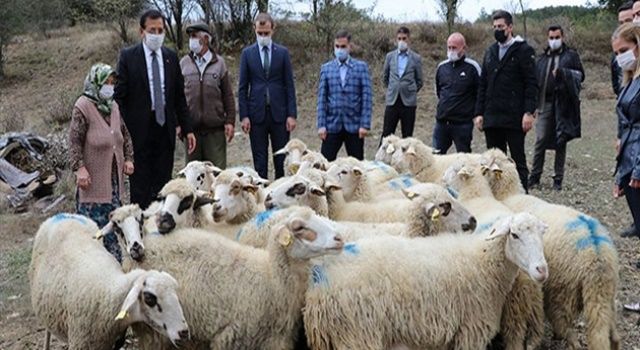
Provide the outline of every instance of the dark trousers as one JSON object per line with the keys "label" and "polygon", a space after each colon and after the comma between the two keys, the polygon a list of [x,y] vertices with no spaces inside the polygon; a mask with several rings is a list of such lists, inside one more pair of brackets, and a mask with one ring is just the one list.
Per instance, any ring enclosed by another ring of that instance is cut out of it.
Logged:
{"label": "dark trousers", "polygon": [[321,149],[322,154],[329,161],[334,161],[337,157],[338,152],[344,143],[348,155],[356,158],[360,160],[364,160],[364,140],[359,137],[358,133],[349,133],[343,129],[341,132],[335,133],[328,133],[326,139],[322,142]]}
{"label": "dark trousers", "polygon": [[631,173],[621,179],[622,183],[620,185],[623,189],[625,197],[632,215],[636,232],[640,232],[640,189],[636,189],[629,187],[629,185],[631,178]]}
{"label": "dark trousers", "polygon": [[524,189],[526,190],[529,172],[527,167],[525,151],[525,138],[526,134],[521,130],[508,129],[504,128],[489,128],[484,130],[488,149],[497,148],[501,150],[506,154],[508,145],[508,147],[511,158],[515,161],[520,180]]}
{"label": "dark trousers", "polygon": [[471,121],[467,123],[454,123],[443,121],[436,121],[433,133],[432,142],[434,150],[437,150],[439,154],[446,154],[453,143],[454,143],[457,152],[470,153],[471,151],[471,144],[473,132],[473,124]]}
{"label": "dark trousers", "polygon": [[[554,145],[556,142],[556,127],[554,110],[553,105],[553,100],[545,103],[541,112],[537,119],[536,126],[536,139],[533,162],[531,172],[531,176],[539,179],[543,172],[545,153],[549,145]],[[555,150],[554,175],[553,178],[557,180],[562,180],[564,176],[565,163],[566,157],[566,143],[556,145]]]}
{"label": "dark trousers", "polygon": [[[250,133],[249,133],[254,166],[255,169],[262,178],[268,179],[268,153],[269,139],[271,142],[272,152],[274,153],[284,147],[289,140],[290,134],[286,129],[286,123],[276,123],[273,119],[270,108],[266,106],[265,118],[262,123],[251,123]],[[284,176],[284,155],[273,156],[273,159],[276,179]]]}
{"label": "dark trousers", "polygon": [[172,178],[172,174],[174,157],[174,144],[170,138],[167,124],[160,126],[155,122],[155,116],[151,113],[149,119],[148,134],[145,144],[137,147],[134,152],[134,158],[135,170],[130,179],[130,184],[131,202],[139,204],[141,208],[147,208],[152,201],[156,198],[157,194],[166,183]]}
{"label": "dark trousers", "polygon": [[383,137],[396,133],[395,132],[399,121],[401,124],[402,138],[410,137],[413,135],[416,113],[416,106],[405,106],[400,96],[398,96],[394,105],[390,106],[386,106],[384,116],[382,136]]}
{"label": "dark trousers", "polygon": [[[196,138],[196,148],[192,154],[188,154],[188,149],[186,156],[187,161],[211,161],[216,166],[222,169],[226,169],[226,147],[227,145],[224,127],[206,131],[195,131],[194,134]],[[185,145],[185,149],[187,149],[186,144]]]}

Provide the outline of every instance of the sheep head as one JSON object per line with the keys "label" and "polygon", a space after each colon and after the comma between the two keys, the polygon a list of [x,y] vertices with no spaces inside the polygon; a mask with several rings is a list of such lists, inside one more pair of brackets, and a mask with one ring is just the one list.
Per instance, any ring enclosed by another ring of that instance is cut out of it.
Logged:
{"label": "sheep head", "polygon": [[111,212],[109,216],[109,221],[105,227],[101,230],[101,236],[112,231],[115,233],[121,243],[126,246],[126,250],[133,260],[140,261],[144,258],[143,228],[144,222],[148,217],[140,208],[137,204],[133,204],[120,207]]}
{"label": "sheep head", "polygon": [[398,150],[397,144],[401,139],[394,135],[390,135],[383,138],[379,148],[378,149],[375,156],[375,160],[391,165],[392,157],[394,153]]}
{"label": "sheep head", "polygon": [[300,175],[296,175],[283,182],[272,190],[267,196],[264,204],[267,209],[280,208],[285,208],[296,205],[305,206],[309,207],[315,203],[318,198],[323,198],[326,205],[326,199],[325,192],[319,185],[305,177]]}
{"label": "sheep head", "polygon": [[175,345],[179,345],[184,341],[188,340],[189,336],[188,326],[185,320],[182,308],[177,295],[178,283],[169,273],[150,270],[141,273],[134,281],[115,320],[131,324],[135,322],[144,322],[159,333],[164,335]]}
{"label": "sheep head", "polygon": [[296,259],[308,259],[328,254],[337,254],[342,250],[344,243],[340,235],[337,233],[335,225],[328,219],[318,216],[310,208],[296,208],[292,213],[287,216],[282,223],[274,227],[272,236],[274,240],[286,250],[289,256]]}
{"label": "sheep head", "polygon": [[222,170],[209,161],[190,161],[183,169],[178,172],[178,175],[185,178],[196,190],[205,191],[211,191],[215,178]]}
{"label": "sheep head", "polygon": [[366,180],[366,174],[360,164],[361,163],[354,158],[351,159],[347,158],[342,161],[335,161],[329,168],[327,172],[328,177],[341,187],[345,198],[352,198],[356,189]]}
{"label": "sheep head", "polygon": [[255,194],[258,189],[255,185],[250,182],[245,178],[238,178],[236,173],[229,171],[222,171],[216,180],[213,210],[213,218],[215,222],[227,221],[228,222],[236,220],[237,218],[244,217],[254,214],[257,208],[257,199]]}
{"label": "sheep head", "polygon": [[507,236],[505,251],[506,257],[524,271],[534,280],[543,283],[548,277],[548,269],[546,260],[544,256],[544,249],[542,237],[547,228],[546,224],[536,217],[528,213],[518,213],[503,219],[494,224],[491,231],[486,239],[491,240],[501,236]]}
{"label": "sheep head", "polygon": [[160,202],[159,208],[156,214],[156,219],[158,231],[163,234],[169,233],[176,227],[186,227],[189,223],[189,219],[193,218],[194,212],[203,206],[213,202],[213,198],[207,193],[194,190],[192,186],[188,183],[186,179],[179,178],[169,181],[160,191],[158,199]]}

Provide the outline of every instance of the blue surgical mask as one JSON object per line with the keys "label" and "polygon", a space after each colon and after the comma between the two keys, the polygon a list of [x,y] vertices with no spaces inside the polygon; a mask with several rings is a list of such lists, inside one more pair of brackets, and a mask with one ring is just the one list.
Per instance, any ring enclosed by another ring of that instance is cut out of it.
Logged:
{"label": "blue surgical mask", "polygon": [[347,49],[345,48],[335,48],[334,50],[334,54],[335,56],[338,60],[343,62],[347,60],[349,56],[349,53]]}

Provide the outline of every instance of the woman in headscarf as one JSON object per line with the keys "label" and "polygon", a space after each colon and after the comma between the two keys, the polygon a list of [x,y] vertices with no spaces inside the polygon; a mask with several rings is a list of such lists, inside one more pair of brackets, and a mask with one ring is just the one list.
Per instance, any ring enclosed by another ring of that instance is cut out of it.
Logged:
{"label": "woman in headscarf", "polygon": [[[76,194],[76,212],[92,219],[101,227],[108,224],[110,212],[121,205],[124,192],[124,175],[130,175],[134,172],[133,157],[133,147],[130,135],[121,117],[117,103],[113,99],[113,95],[116,73],[109,65],[99,63],[92,66],[84,82],[84,91],[74,105],[69,133],[70,155],[70,165],[76,176],[77,187]],[[104,247],[121,262],[121,253],[114,233],[109,233],[104,238]]]}

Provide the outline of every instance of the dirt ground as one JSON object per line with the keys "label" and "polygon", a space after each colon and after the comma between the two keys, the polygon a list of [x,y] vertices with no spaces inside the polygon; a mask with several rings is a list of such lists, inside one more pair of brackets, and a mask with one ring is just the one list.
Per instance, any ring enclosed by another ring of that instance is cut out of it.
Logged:
{"label": "dirt ground", "polygon": [[[618,321],[618,330],[622,339],[621,350],[640,350],[640,314],[622,311],[622,304],[640,301],[640,269],[635,265],[640,259],[640,239],[620,239],[619,232],[630,224],[631,220],[629,212],[623,199],[614,200],[611,195],[613,181],[615,122],[613,98],[588,100],[584,98],[582,109],[583,138],[570,143],[568,147],[566,176],[563,191],[558,193],[551,190],[551,181],[553,153],[548,153],[542,188],[531,193],[552,202],[571,206],[597,218],[611,230],[620,258],[620,280],[616,302]],[[0,350],[36,349],[42,346],[44,332],[31,311],[26,273],[28,267],[33,236],[39,224],[46,217],[30,214],[12,215],[5,212],[0,212]],[[298,84],[298,127],[292,136],[300,138],[309,144],[311,148],[319,149],[320,142],[315,131],[315,89],[312,81]],[[426,85],[420,93],[415,135],[430,145],[435,103],[432,86],[434,62],[428,62],[425,69]],[[382,125],[383,95],[378,72],[374,72],[374,116],[372,134],[366,141],[366,156],[370,159],[374,155]],[[608,66],[589,63],[587,67],[587,79],[584,96],[604,95],[595,92],[609,90]],[[248,137],[239,134],[229,147],[229,165],[251,165]],[[11,91],[3,89],[7,100],[0,102],[0,119],[14,116],[22,111],[11,108],[10,99],[24,97],[25,91],[17,88]],[[476,132],[474,136],[473,149],[479,152],[485,149],[483,135]],[[564,349],[564,344],[552,340],[547,335],[542,349]],[[532,158],[534,134],[527,136],[527,156],[530,164]],[[182,149],[176,149],[177,167],[183,164]],[[584,322],[576,324],[584,346]],[[26,122],[25,129],[35,126],[42,131],[42,123]],[[53,340],[53,349],[64,349],[60,342]],[[76,73],[75,77],[77,88],[84,74]],[[235,60],[229,59],[232,72],[237,72]],[[79,67],[64,68],[70,70],[84,69],[84,64]],[[70,89],[74,88],[71,83],[65,85]],[[66,208],[71,209],[71,203],[67,203]]]}

